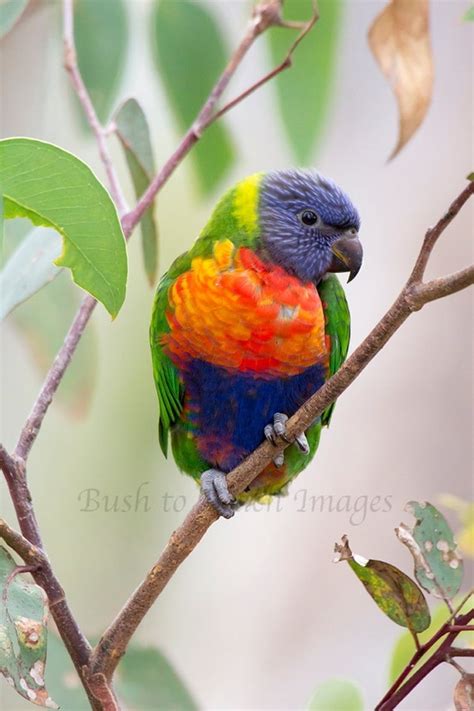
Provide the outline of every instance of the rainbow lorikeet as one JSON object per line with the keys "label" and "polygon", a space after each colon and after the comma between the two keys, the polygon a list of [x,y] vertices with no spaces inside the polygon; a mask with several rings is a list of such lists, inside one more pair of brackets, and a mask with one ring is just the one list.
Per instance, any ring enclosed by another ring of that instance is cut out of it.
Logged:
{"label": "rainbow lorikeet", "polygon": [[[342,364],[347,354],[350,334],[350,316],[344,292],[334,272],[348,271],[352,280],[362,264],[362,248],[358,236],[360,217],[348,196],[334,183],[311,170],[284,170],[253,175],[240,182],[223,196],[193,247],[174,262],[160,281],[155,299],[150,332],[154,377],[160,406],[159,435],[161,447],[166,456],[170,434],[173,454],[179,468],[201,483],[202,491],[222,516],[233,516],[235,504],[227,488],[226,475],[267,437],[272,441],[285,434],[285,422]],[[238,498],[237,504],[269,494],[283,493],[287,484],[309,464],[317,449],[322,427],[330,423],[332,406],[281,455],[277,456]]]}

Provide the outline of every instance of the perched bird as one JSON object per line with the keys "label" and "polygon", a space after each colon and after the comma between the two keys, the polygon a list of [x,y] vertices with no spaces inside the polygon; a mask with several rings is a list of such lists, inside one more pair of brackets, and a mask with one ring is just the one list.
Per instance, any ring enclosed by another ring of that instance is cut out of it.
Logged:
{"label": "perched bird", "polygon": [[154,303],[150,332],[154,377],[160,406],[159,435],[161,447],[166,457],[169,437],[177,466],[200,483],[205,495],[223,517],[232,517],[237,503],[285,492],[286,485],[309,464],[318,446],[322,427],[330,423],[332,406],[273,461],[234,502],[227,488],[226,475],[266,438],[276,443],[276,437],[285,435],[285,421],[342,365],[347,353],[350,334],[350,316],[344,292],[334,272],[349,272],[352,280],[362,265],[362,249],[358,234],[360,222],[358,213],[345,191],[313,170],[285,170],[255,174],[241,181],[224,195],[192,248],[177,259],[160,281]]}

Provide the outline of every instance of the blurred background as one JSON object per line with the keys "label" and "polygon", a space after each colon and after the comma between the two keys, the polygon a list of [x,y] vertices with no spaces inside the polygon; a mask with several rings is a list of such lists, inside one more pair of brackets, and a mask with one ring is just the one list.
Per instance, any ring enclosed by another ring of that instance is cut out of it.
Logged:
{"label": "blurred background", "polygon": [[[472,295],[466,291],[433,304],[413,316],[338,402],[330,431],[325,431],[316,460],[293,484],[287,497],[266,507],[243,510],[230,521],[218,521],[174,577],[138,631],[137,641],[156,646],[167,656],[200,709],[303,709],[319,683],[334,676],[354,680],[363,691],[365,708],[372,708],[386,690],[392,647],[403,631],[382,615],[346,566],[332,564],[334,542],[347,532],[354,551],[366,557],[387,560],[411,574],[411,561],[392,531],[401,521],[412,522],[403,509],[408,500],[428,500],[437,506],[444,494],[472,500]],[[343,3],[326,2],[329,39],[324,37],[324,15],[313,42],[294,56],[298,86],[291,88],[291,69],[279,87],[269,84],[231,112],[197,159],[187,158],[158,197],[156,212],[160,235],[159,273],[193,242],[219,195],[239,178],[253,172],[305,163],[333,178],[348,191],[361,213],[365,263],[359,277],[347,287],[353,326],[352,347],[359,343],[394,300],[412,267],[426,228],[442,215],[472,169],[473,81],[472,24],[462,21],[468,2],[432,1],[431,31],[435,66],[434,98],[427,118],[415,137],[393,162],[386,162],[397,137],[397,113],[394,98],[367,46],[367,31],[384,2],[352,0]],[[46,547],[80,624],[91,637],[99,635],[152,564],[197,497],[196,486],[161,455],[157,437],[157,408],[148,345],[148,330],[153,293],[144,272],[138,229],[131,242],[127,301],[114,323],[101,307],[95,310],[90,329],[46,419],[29,461],[30,483]],[[149,120],[156,165],[160,165],[177,145],[185,125],[170,97],[170,79],[165,60],[173,51],[183,58],[175,81],[199,96],[192,73],[192,35],[180,44],[169,31],[170,50],[159,48],[155,2],[130,0],[113,8],[108,0],[95,0],[95,10],[84,11],[81,38],[83,65],[103,120],[128,96],[136,97]],[[2,43],[1,136],[29,136],[53,142],[81,157],[104,179],[95,144],[84,125],[63,69],[60,5],[34,0]],[[11,448],[37,394],[44,373],[67,328],[80,295],[65,273],[1,324],[1,442]],[[471,263],[473,214],[468,205],[440,240],[429,266],[428,277],[445,274]],[[249,15],[249,2],[199,2],[218,33],[213,68],[239,42]],[[293,34],[273,29],[273,40],[261,39],[248,55],[226,95],[229,99],[269,70]],[[417,710],[449,709],[457,672],[444,664],[400,708]],[[130,206],[135,198],[120,144],[113,136],[109,143]],[[0,701],[5,711],[29,707],[2,683]],[[7,224],[7,251],[17,244],[29,225]],[[2,513],[12,524],[15,519],[2,482]],[[459,527],[457,515],[442,507],[456,531]],[[110,73],[102,77],[100,68],[107,59]],[[465,586],[473,576],[468,562]]]}

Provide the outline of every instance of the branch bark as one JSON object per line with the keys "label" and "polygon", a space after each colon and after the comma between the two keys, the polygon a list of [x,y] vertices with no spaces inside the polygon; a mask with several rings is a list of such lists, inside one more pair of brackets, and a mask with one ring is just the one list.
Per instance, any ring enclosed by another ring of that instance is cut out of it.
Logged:
{"label": "branch bark", "polygon": [[[287,422],[287,437],[291,440],[299,433],[306,430],[322,412],[344,392],[400,327],[413,311],[419,310],[426,303],[446,296],[474,283],[474,269],[463,270],[453,275],[425,283],[421,281],[428,260],[435,243],[474,192],[474,183],[470,182],[452,203],[448,211],[433,228],[427,231],[413,271],[393,305],[335,375],[302,406]],[[91,667],[93,671],[102,673],[110,679],[133,634],[148,611],[180,565],[198,544],[210,526],[219,517],[202,494],[181,525],[171,536],[159,559],[104,633],[91,658]],[[235,495],[243,491],[274,458],[276,453],[285,449],[290,444],[282,439],[277,448],[268,442],[264,442],[243,462],[227,475],[229,490]]]}

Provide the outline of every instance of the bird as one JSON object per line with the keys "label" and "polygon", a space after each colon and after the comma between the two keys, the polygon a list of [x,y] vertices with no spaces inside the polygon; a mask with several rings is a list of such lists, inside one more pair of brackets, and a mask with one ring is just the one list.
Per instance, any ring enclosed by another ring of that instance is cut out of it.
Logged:
{"label": "bird", "polygon": [[274,459],[236,499],[229,492],[226,475],[266,439],[276,444],[286,437],[286,420],[340,368],[347,355],[350,336],[350,313],[343,288],[336,274],[348,271],[350,282],[362,267],[363,251],[359,236],[360,216],[351,199],[338,185],[315,170],[293,168],[256,173],[241,180],[223,195],[190,250],[178,257],[160,280],[154,299],[150,329],[150,341],[153,373],[159,404],[159,443],[166,457],[169,441],[178,469],[192,477],[220,516],[230,518],[243,503],[287,493],[289,483],[310,463],[318,447],[322,428],[330,424],[334,403],[288,446],[283,454],[276,450]]}

